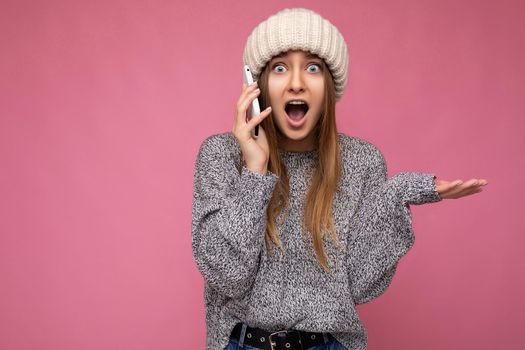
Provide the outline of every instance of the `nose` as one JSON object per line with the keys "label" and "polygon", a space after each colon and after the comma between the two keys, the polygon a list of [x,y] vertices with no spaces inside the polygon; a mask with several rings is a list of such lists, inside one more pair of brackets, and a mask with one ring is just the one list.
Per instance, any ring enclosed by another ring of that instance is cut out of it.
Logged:
{"label": "nose", "polygon": [[303,92],[305,87],[303,79],[301,70],[299,69],[294,69],[292,72],[290,79],[289,86],[289,91],[291,92],[298,93]]}

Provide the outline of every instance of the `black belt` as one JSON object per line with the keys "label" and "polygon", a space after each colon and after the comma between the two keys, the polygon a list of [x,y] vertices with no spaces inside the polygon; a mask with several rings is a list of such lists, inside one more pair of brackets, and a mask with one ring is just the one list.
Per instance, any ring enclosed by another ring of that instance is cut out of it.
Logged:
{"label": "black belt", "polygon": [[[293,330],[283,330],[275,332],[269,332],[259,328],[254,328],[247,326],[244,339],[244,344],[261,349],[270,350],[303,350],[323,344],[325,344],[323,333],[319,333]],[[231,336],[240,341],[242,323],[237,323],[232,331]],[[332,340],[333,336],[329,333],[326,333],[328,340]]]}

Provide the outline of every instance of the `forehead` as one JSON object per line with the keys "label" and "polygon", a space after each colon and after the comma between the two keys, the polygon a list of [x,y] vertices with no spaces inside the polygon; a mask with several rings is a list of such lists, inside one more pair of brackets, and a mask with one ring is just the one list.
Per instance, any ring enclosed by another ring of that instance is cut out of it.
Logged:
{"label": "forehead", "polygon": [[[308,59],[320,59],[317,55],[310,53],[312,52],[304,51],[296,51],[299,52],[304,52],[305,58]],[[272,57],[272,60],[280,58],[286,58],[289,54],[291,52],[295,52],[293,51],[289,51],[280,53],[279,54]]]}

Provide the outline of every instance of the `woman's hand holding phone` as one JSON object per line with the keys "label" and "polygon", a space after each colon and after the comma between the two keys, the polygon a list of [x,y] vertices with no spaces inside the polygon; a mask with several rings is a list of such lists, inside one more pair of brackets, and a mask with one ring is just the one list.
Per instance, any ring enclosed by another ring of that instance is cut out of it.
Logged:
{"label": "woman's hand holding phone", "polygon": [[257,139],[252,138],[252,130],[259,124],[271,113],[271,107],[267,108],[258,115],[253,116],[249,119],[247,116],[247,112],[253,101],[261,93],[257,86],[256,82],[250,85],[243,84],[243,90],[235,108],[237,109],[232,132],[239,143],[247,168],[251,171],[266,175],[269,157],[269,148],[267,139],[263,128],[259,125],[259,131]]}

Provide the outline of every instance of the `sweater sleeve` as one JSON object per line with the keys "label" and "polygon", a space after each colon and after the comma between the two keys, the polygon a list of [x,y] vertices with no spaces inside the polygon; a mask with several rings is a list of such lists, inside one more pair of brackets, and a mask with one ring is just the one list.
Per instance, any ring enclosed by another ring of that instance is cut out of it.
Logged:
{"label": "sweater sleeve", "polygon": [[219,292],[231,298],[239,298],[251,289],[257,270],[266,227],[266,210],[278,177],[270,172],[264,175],[253,172],[243,166],[241,175],[230,159],[227,159],[225,148],[217,137],[211,136],[203,142],[197,156],[194,172],[194,183],[192,205],[192,251],[195,262],[206,283]]}
{"label": "sweater sleeve", "polygon": [[362,199],[350,224],[350,232],[351,236],[348,257],[349,275],[354,304],[362,304],[368,302],[384,293],[390,284],[396,271],[398,262],[414,244],[415,237],[413,232],[410,205],[417,205],[441,201],[439,194],[436,190],[434,174],[411,172],[401,172],[388,179],[387,174],[387,166],[382,154],[373,144],[368,154],[369,166],[363,192]]}

